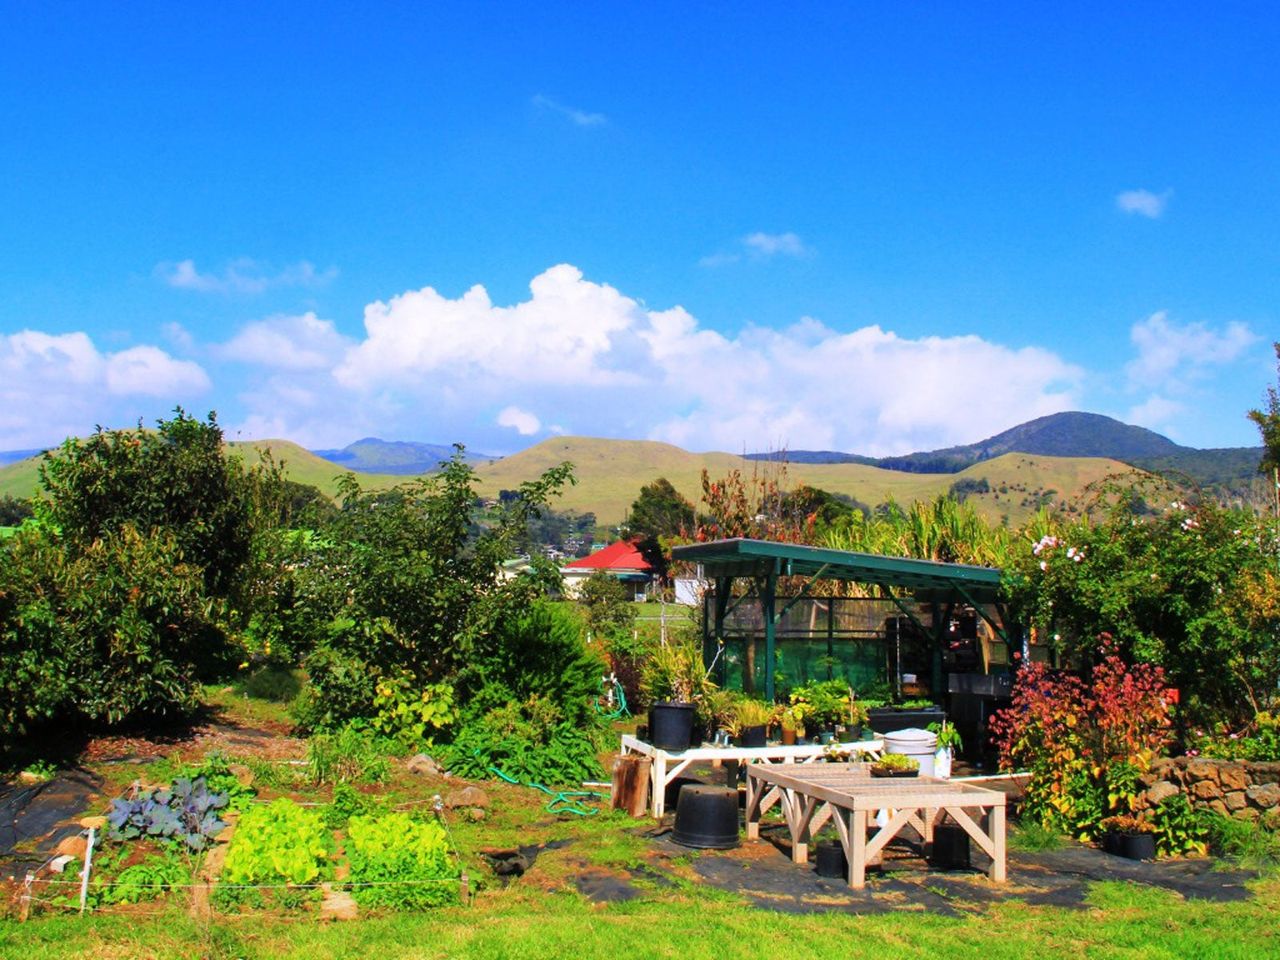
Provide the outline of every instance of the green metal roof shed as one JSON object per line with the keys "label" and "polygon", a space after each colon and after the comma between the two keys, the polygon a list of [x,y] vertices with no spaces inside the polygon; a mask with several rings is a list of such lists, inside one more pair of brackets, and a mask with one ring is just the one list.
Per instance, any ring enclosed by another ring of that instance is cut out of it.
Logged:
{"label": "green metal roof shed", "polygon": [[[882,586],[896,604],[899,598],[891,590],[908,590],[916,600],[971,604],[983,617],[982,605],[1000,602],[1002,572],[995,568],[894,557],[786,543],[739,538],[673,547],[672,559],[698,564],[703,578],[715,580],[715,637],[721,638],[733,578],[748,578],[757,581],[765,631],[765,654],[767,663],[774,663],[777,624],[790,605],[807,595],[808,585],[781,610],[776,609],[778,577],[803,576],[812,581],[834,579]],[[766,698],[771,701],[775,698],[773,670],[765,670]],[[992,622],[999,635],[1006,636],[1002,625]],[[899,604],[913,620],[914,615]]]}

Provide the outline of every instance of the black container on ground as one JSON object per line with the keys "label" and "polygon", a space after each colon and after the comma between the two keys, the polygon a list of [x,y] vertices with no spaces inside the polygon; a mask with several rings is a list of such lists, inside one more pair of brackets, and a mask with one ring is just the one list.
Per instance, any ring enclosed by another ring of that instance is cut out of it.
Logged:
{"label": "black container on ground", "polygon": [[1150,833],[1136,833],[1114,833],[1106,835],[1110,841],[1108,852],[1133,860],[1154,860],[1156,856],[1155,836]]}
{"label": "black container on ground", "polygon": [[935,827],[930,855],[930,863],[941,869],[966,869],[971,866],[970,851],[970,837],[961,826],[944,824]]}
{"label": "black container on ground", "polygon": [[702,849],[729,849],[739,845],[738,823],[739,817],[738,790],[729,788],[704,785],[689,785],[680,790],[677,806],[675,824],[672,838],[677,844]]}
{"label": "black container on ground", "polygon": [[650,742],[659,749],[671,752],[683,751],[690,747],[695,711],[694,705],[690,703],[668,702],[659,702],[650,707],[649,720]]}
{"label": "black container on ground", "polygon": [[847,858],[841,843],[837,840],[823,840],[816,845],[816,871],[819,876],[831,878],[845,879],[848,875],[848,867]]}
{"label": "black container on ground", "polygon": [[738,741],[738,746],[745,748],[761,748],[766,746],[766,727],[763,725],[749,727],[743,728],[737,739]]}

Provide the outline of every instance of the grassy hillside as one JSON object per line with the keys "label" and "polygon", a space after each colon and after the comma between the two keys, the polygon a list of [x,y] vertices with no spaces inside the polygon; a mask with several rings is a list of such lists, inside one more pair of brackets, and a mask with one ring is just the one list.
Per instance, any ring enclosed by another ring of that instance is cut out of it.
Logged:
{"label": "grassy hillside", "polygon": [[[297,482],[315,486],[331,497],[337,492],[336,479],[345,472],[344,468],[321,458],[292,442],[283,440],[249,441],[229,442],[229,447],[242,456],[247,464],[256,464],[261,459],[260,450],[269,449],[277,461],[283,463],[287,476]],[[38,491],[38,473],[39,457],[31,457],[0,469],[0,496],[8,495],[25,499]],[[386,489],[409,479],[401,476],[362,473],[358,475],[361,485],[368,489]]]}
{"label": "grassy hillside", "polygon": [[[564,460],[574,463],[578,484],[568,489],[555,508],[595,513],[600,524],[620,523],[642,486],[663,476],[696,505],[701,499],[700,476],[705,467],[716,479],[737,468],[747,477],[754,471],[777,470],[776,466],[725,453],[693,453],[659,442],[565,437],[550,439],[517,454],[478,466],[479,492],[494,497],[503,489],[512,489]],[[787,486],[803,483],[850,496],[871,506],[893,498],[904,504],[946,493],[954,482],[968,478],[987,481],[989,492],[969,495],[972,503],[991,520],[1019,524],[1044,500],[1062,501],[1078,495],[1085,486],[1109,474],[1128,470],[1121,462],[1100,458],[1069,458],[1008,454],[970,466],[959,473],[925,474],[888,470],[863,464],[790,464],[787,469]],[[260,449],[270,449],[292,480],[315,486],[332,497],[343,468],[287,440],[230,443],[251,464],[258,462]],[[0,468],[0,493],[24,498],[36,493],[38,457]],[[360,473],[357,477],[366,489],[385,489],[411,479],[402,475]]]}
{"label": "grassy hillside", "polygon": [[0,469],[0,496],[6,495],[24,499],[33,495],[38,488],[38,466],[41,458],[37,456],[18,461]]}
{"label": "grassy hillside", "polygon": [[[664,443],[567,437],[551,439],[515,455],[478,467],[481,494],[495,497],[500,489],[511,489],[566,459],[574,464],[578,484],[566,491],[556,508],[595,512],[601,524],[619,523],[642,486],[663,475],[685,496],[697,504],[701,498],[700,473],[704,466],[717,478],[736,468],[749,476],[753,470],[771,470],[771,465],[724,453],[694,454]],[[1129,468],[1117,461],[1100,458],[1064,458],[1007,454],[955,473],[937,474],[903,473],[860,464],[790,464],[787,469],[789,487],[803,482],[833,492],[846,494],[871,506],[893,497],[903,504],[945,493],[958,479],[988,480],[989,493],[970,495],[971,502],[988,518],[997,522],[1005,516],[1015,526],[1034,512],[1037,503],[1046,498],[1058,501],[1078,495],[1087,484]]]}

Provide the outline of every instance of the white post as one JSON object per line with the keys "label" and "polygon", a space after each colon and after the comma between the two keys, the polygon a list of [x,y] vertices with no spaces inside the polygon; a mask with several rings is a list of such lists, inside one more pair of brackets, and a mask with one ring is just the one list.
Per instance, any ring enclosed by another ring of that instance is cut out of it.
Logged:
{"label": "white post", "polygon": [[87,895],[95,837],[95,829],[91,826],[88,830],[84,867],[82,871],[80,897],[80,913],[85,913],[87,906]]}

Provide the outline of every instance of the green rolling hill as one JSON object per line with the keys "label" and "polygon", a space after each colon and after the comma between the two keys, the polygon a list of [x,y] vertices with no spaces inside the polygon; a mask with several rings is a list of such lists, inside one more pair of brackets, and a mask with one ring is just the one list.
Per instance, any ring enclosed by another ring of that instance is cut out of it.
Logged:
{"label": "green rolling hill", "polygon": [[[253,442],[241,441],[229,442],[228,446],[251,465],[260,462],[262,450],[269,450],[278,463],[282,463],[289,479],[318,488],[331,497],[336,494],[338,479],[347,469],[317,456],[299,445],[290,441],[273,439]],[[37,455],[0,468],[0,496],[6,495],[22,498],[30,497],[39,490],[38,467],[41,459]],[[387,489],[409,478],[388,474],[360,473],[358,478],[362,486],[368,489]]]}

